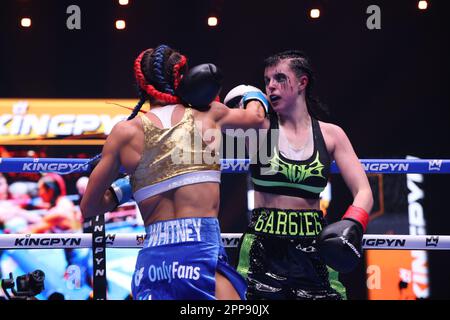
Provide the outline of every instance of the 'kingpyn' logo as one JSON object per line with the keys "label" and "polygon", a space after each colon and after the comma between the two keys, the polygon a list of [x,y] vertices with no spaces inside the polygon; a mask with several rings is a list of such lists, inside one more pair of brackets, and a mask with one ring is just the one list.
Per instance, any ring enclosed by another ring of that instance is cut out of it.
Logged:
{"label": "'kingpyn' logo", "polygon": [[362,163],[364,170],[370,173],[372,172],[375,173],[384,172],[388,173],[390,172],[392,173],[403,172],[407,173],[409,169],[409,164],[407,163],[391,163],[369,162],[365,162],[367,163]]}
{"label": "'kingpyn' logo", "polygon": [[68,172],[73,173],[71,172],[79,171],[83,172],[88,170],[88,165],[84,163],[74,163],[66,162],[68,163],[50,162],[45,162],[47,163],[40,162],[38,158],[34,158],[32,162],[23,163],[22,167],[22,171],[27,172],[33,172],[37,171],[44,172],[57,172],[59,173],[64,172]]}
{"label": "'kingpyn' logo", "polygon": [[389,238],[363,238],[362,245],[363,243],[363,247],[404,247],[406,244],[406,239],[404,238],[391,239]]}
{"label": "'kingpyn' logo", "polygon": [[73,247],[81,245],[81,238],[74,238],[52,237],[40,237],[38,238],[34,237],[30,234],[26,234],[23,238],[23,236],[16,237],[14,241],[14,247],[59,247],[68,246]]}
{"label": "'kingpyn' logo", "polygon": [[441,169],[442,164],[442,160],[429,160],[429,171],[440,171]]}
{"label": "'kingpyn' logo", "polygon": [[115,240],[116,234],[107,234],[105,238],[105,244],[108,245],[113,245],[113,244]]}
{"label": "'kingpyn' logo", "polygon": [[27,101],[19,101],[15,103],[14,103],[12,108],[14,116],[15,115],[25,115],[28,111],[29,105]]}
{"label": "'kingpyn' logo", "polygon": [[430,236],[432,237],[427,237],[426,240],[426,247],[437,247],[439,240],[439,236]]}
{"label": "'kingpyn' logo", "polygon": [[136,238],[136,243],[138,246],[142,246],[143,245],[145,240],[145,236],[143,235],[137,235]]}
{"label": "'kingpyn' logo", "polygon": [[222,242],[225,248],[226,247],[237,247],[239,243],[239,238],[226,237],[222,237]]}
{"label": "'kingpyn' logo", "polygon": [[[107,135],[110,133],[115,124],[127,118],[127,115],[121,114],[110,116],[107,111],[99,113],[93,113],[90,109],[86,114],[82,111],[79,113],[61,113],[61,106],[71,101],[61,101],[49,99],[48,101],[19,101],[13,104],[11,112],[3,112],[0,116],[0,134],[1,138],[9,139],[24,138],[55,138],[60,136],[83,135],[94,132]],[[90,102],[97,104],[102,107],[101,103],[97,102]],[[33,111],[30,110],[33,104]]]}

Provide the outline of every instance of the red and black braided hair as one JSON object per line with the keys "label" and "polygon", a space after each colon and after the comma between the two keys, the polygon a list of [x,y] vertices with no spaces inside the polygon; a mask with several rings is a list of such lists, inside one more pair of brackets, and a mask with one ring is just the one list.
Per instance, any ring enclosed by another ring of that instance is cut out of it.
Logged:
{"label": "red and black braided hair", "polygon": [[180,99],[175,95],[175,91],[178,86],[183,75],[187,70],[187,58],[166,45],[161,45],[153,49],[147,49],[140,53],[136,59],[134,65],[134,71],[139,89],[140,100],[133,110],[132,114],[128,118],[128,120],[133,119],[137,114],[147,99],[152,103],[157,102],[170,104],[181,103]]}
{"label": "red and black braided hair", "polygon": [[[127,120],[131,120],[137,115],[144,104],[148,99],[152,105],[156,102],[162,104],[170,104],[181,103],[180,99],[175,95],[175,91],[179,84],[183,75],[187,72],[187,58],[166,45],[160,45],[154,49],[150,48],[145,50],[139,54],[134,63],[134,71],[138,86],[140,99]],[[95,165],[92,165],[101,158],[101,152],[92,158],[85,164],[91,166],[91,170]]]}

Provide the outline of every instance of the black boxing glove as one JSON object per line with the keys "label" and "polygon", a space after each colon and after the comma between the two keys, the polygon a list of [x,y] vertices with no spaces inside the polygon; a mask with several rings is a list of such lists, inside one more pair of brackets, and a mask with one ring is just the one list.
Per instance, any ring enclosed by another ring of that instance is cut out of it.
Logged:
{"label": "black boxing glove", "polygon": [[222,87],[223,77],[222,72],[214,64],[208,63],[196,66],[190,69],[182,78],[175,92],[177,96],[181,99],[183,103],[188,105],[188,106],[201,111],[205,111],[209,109],[210,104],[214,101],[219,94]]}
{"label": "black boxing glove", "polygon": [[341,221],[333,223],[325,227],[320,233],[316,241],[316,248],[319,254],[327,265],[339,272],[346,273],[352,271],[358,264],[361,260],[362,256],[362,243],[363,235],[368,223],[368,214],[364,209],[351,205],[346,212]]}

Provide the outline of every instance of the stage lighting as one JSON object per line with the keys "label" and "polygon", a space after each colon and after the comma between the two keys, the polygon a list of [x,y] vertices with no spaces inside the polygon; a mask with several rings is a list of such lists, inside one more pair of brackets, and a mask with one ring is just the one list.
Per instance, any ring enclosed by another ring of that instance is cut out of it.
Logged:
{"label": "stage lighting", "polygon": [[22,27],[26,28],[31,27],[31,19],[29,18],[22,18],[20,23]]}
{"label": "stage lighting", "polygon": [[314,19],[316,19],[320,17],[320,10],[318,9],[311,9],[310,12],[310,17]]}
{"label": "stage lighting", "polygon": [[214,16],[210,16],[209,18],[208,16],[208,26],[214,27],[218,25],[218,18]]}
{"label": "stage lighting", "polygon": [[426,1],[419,1],[418,4],[418,8],[421,10],[426,10],[428,6],[428,2]]}
{"label": "stage lighting", "polygon": [[123,20],[116,20],[115,25],[116,29],[121,30],[125,29],[126,27],[126,22]]}

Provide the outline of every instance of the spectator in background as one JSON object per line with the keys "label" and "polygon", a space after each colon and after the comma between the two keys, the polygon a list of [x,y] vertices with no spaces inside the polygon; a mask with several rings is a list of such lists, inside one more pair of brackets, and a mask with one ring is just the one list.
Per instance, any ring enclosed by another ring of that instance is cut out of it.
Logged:
{"label": "spectator in background", "polygon": [[0,174],[0,201],[9,199],[10,197],[8,189],[8,183],[6,178],[1,172]]}
{"label": "spectator in background", "polygon": [[25,182],[19,181],[9,185],[6,176],[0,173],[0,230],[5,233],[18,233],[25,229],[27,225],[39,222],[41,217],[24,209],[31,205],[31,200],[34,188],[32,182]]}
{"label": "spectator in background", "polygon": [[[43,176],[38,182],[39,196],[42,200],[41,207],[47,209],[47,213],[42,218],[39,222],[29,225],[26,232],[33,233],[54,233],[77,232],[81,231],[81,225],[82,219],[80,211],[76,209],[74,203],[66,197],[66,185],[64,180],[59,174],[51,173]],[[72,265],[72,259],[74,258],[73,249],[65,249],[65,255],[68,265]]]}
{"label": "spectator in background", "polygon": [[86,176],[82,176],[77,180],[76,185],[77,190],[80,197],[79,201],[81,198],[84,194],[85,193],[89,178]]}
{"label": "spectator in background", "polygon": [[38,182],[39,197],[43,200],[39,207],[49,210],[48,211],[39,223],[34,224],[29,227],[29,232],[34,233],[43,233],[47,232],[58,233],[70,231],[75,231],[81,229],[81,217],[80,212],[76,210],[73,202],[66,197],[66,185],[64,180],[59,174],[51,173],[43,176]]}
{"label": "spectator in background", "polygon": [[[81,176],[76,182],[76,187],[79,197],[79,199],[75,202],[78,206],[79,205],[84,194],[86,190],[86,189],[89,179],[87,176]],[[82,225],[83,233],[90,233],[92,232],[91,225],[91,220],[93,219],[87,218],[83,218],[82,216],[83,221]],[[81,210],[80,213],[81,215]]]}

